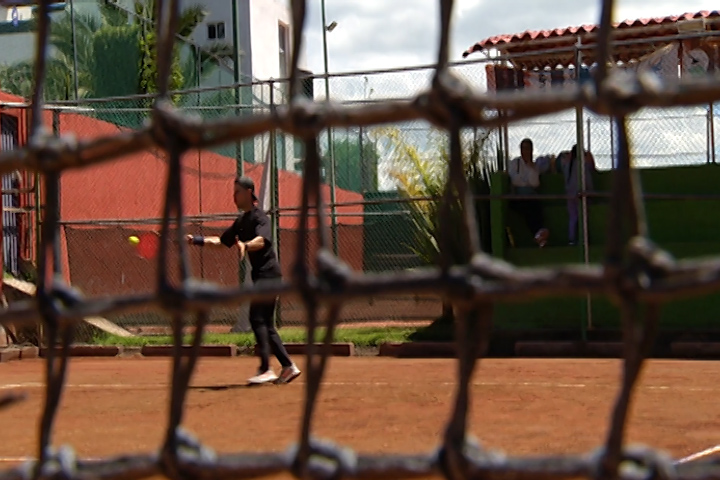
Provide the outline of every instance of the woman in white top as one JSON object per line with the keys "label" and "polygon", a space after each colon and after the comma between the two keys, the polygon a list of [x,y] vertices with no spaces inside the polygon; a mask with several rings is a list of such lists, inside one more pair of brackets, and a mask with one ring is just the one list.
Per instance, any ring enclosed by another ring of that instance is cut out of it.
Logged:
{"label": "woman in white top", "polygon": [[[533,142],[528,138],[524,138],[520,144],[521,156],[511,160],[508,167],[508,173],[510,177],[513,193],[520,195],[535,195],[540,184],[540,174],[544,173],[550,169],[555,156],[542,156],[533,162]],[[522,215],[531,231],[537,244],[541,247],[546,245],[549,234],[549,230],[545,227],[542,206],[539,199],[519,199],[510,201],[510,207]]]}

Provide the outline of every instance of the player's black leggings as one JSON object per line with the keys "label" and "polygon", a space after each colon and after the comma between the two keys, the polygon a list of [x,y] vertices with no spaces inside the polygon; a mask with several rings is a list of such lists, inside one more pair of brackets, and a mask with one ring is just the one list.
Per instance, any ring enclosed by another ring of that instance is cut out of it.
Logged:
{"label": "player's black leggings", "polygon": [[[260,369],[262,373],[269,369],[269,358],[271,350],[283,367],[291,366],[292,362],[275,327],[273,318],[277,303],[277,298],[269,302],[257,302],[251,303],[249,311],[249,320],[257,342],[261,357],[261,362]],[[254,283],[260,283],[264,280],[258,280]]]}

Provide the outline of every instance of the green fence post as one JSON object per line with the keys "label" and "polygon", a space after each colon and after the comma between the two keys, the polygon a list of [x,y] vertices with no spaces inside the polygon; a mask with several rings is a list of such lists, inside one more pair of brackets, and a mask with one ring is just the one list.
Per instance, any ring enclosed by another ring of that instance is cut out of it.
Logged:
{"label": "green fence post", "polygon": [[[499,258],[504,258],[505,254],[505,223],[503,203],[503,199],[495,198],[491,198],[490,203],[491,244],[492,255]],[[504,177],[502,172],[495,172],[490,177],[490,194],[494,196],[503,194],[504,188]]]}

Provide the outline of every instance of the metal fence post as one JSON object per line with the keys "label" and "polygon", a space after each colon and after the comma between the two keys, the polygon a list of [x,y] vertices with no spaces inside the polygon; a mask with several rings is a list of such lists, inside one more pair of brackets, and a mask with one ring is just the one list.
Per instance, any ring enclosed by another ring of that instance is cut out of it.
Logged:
{"label": "metal fence post", "polygon": [[[278,262],[281,262],[279,243],[279,211],[278,206],[277,173],[277,134],[274,128],[269,131],[270,154],[267,158],[268,163],[265,167],[269,169],[269,197],[270,205],[264,207],[271,212],[271,231],[272,241],[275,248]],[[270,88],[270,109],[271,113],[275,111],[275,96],[274,92],[275,86],[275,81],[271,79],[269,84]],[[281,324],[281,302],[278,302],[274,313],[274,323],[278,328]]]}
{"label": "metal fence post", "polygon": [[592,135],[591,126],[591,118],[587,118],[586,123],[587,123],[586,130],[586,140],[587,150],[592,152],[592,146],[591,139]]}
{"label": "metal fence post", "polygon": [[615,123],[612,117],[609,118],[610,134],[610,154],[611,170],[616,168],[615,159],[615,140],[614,127]]}
{"label": "metal fence post", "polygon": [[716,163],[715,143],[714,130],[714,105],[711,101],[709,104],[709,139],[710,157],[712,164]]}
{"label": "metal fence post", "polygon": [[[56,183],[55,187],[46,187],[46,191],[55,191],[57,197],[58,213],[57,211],[58,221],[57,230],[56,234],[60,237],[60,230],[62,227],[61,220],[62,222],[61,207],[62,203],[61,200],[61,172],[59,171],[52,175],[46,175],[46,180],[50,183]],[[61,273],[61,252],[60,239],[59,237],[53,246],[54,261],[53,264],[54,273]],[[56,138],[60,136],[60,111],[57,109],[53,109],[52,114],[52,124],[53,134]]]}
{"label": "metal fence post", "polygon": [[[240,54],[238,33],[238,20],[237,1],[231,0],[232,12],[233,38],[232,42],[233,56],[233,79],[235,86],[234,90],[236,107],[235,112],[236,116],[239,116],[239,108],[241,103],[240,78],[240,64],[239,60]],[[236,148],[237,174],[242,176],[244,168],[242,154],[242,142],[238,141],[235,146]]]}
{"label": "metal fence post", "polygon": [[70,12],[71,34],[72,49],[73,51],[73,72],[74,94],[74,98],[77,102],[79,99],[79,80],[78,76],[77,47],[77,40],[75,24],[75,17],[74,0],[69,0]]}
{"label": "metal fence post", "polygon": [[[582,216],[583,251],[585,265],[589,264],[589,244],[588,234],[586,178],[586,172],[584,154],[583,107],[579,105],[576,109],[577,162],[580,169],[581,202]],[[592,299],[589,292],[586,297],[586,323],[582,322],[581,335],[584,342],[587,338],[587,329],[592,329]],[[580,75],[582,63],[582,55],[581,51],[582,45],[581,39],[578,36],[575,48],[576,80],[580,85]]]}
{"label": "metal fence post", "polygon": [[[35,170],[33,175],[35,184],[35,188],[33,193],[35,218],[34,219],[34,239],[33,237],[34,251],[32,256],[36,274],[39,263],[39,254],[41,247],[41,233],[42,218],[44,211],[42,199],[42,176],[39,170]],[[26,106],[25,115],[25,142],[29,142],[32,129],[32,108]]]}
{"label": "metal fence post", "polygon": [[[338,254],[337,236],[336,201],[336,186],[335,159],[333,142],[332,127],[327,127],[328,151],[330,158],[330,193],[331,215],[331,226],[333,250],[334,254]],[[326,37],[327,31],[327,27],[325,11],[324,0],[322,0],[322,23],[323,47],[325,78],[325,86],[326,102],[330,102],[329,73],[328,63],[327,42]],[[325,228],[319,225],[318,228]]]}

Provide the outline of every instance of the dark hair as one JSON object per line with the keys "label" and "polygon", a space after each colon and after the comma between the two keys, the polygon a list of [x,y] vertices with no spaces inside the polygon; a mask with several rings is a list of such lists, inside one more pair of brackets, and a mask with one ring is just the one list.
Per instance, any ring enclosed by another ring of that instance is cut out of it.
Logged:
{"label": "dark hair", "polygon": [[533,143],[531,139],[529,138],[525,138],[521,141],[520,145],[521,149],[524,145],[529,145],[531,148],[533,145]]}
{"label": "dark hair", "polygon": [[579,152],[578,145],[576,144],[574,145],[573,145],[570,152],[571,154],[571,159],[573,159],[573,160],[578,158],[578,150]]}

